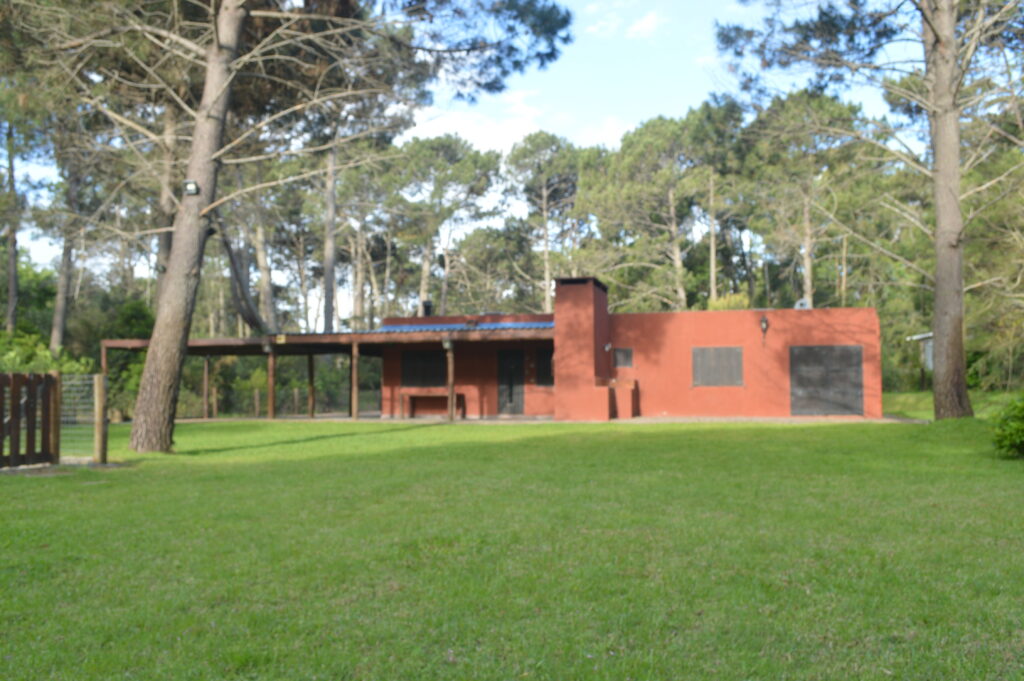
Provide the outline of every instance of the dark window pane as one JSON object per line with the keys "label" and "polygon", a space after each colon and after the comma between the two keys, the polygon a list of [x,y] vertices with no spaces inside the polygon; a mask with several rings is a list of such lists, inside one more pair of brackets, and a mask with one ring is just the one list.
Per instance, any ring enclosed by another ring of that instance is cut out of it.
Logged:
{"label": "dark window pane", "polygon": [[861,346],[790,346],[791,411],[792,415],[839,415],[846,414],[863,415],[863,386],[862,363],[863,351]]}
{"label": "dark window pane", "polygon": [[693,386],[697,387],[706,386],[743,386],[743,358],[742,347],[695,347],[692,352],[693,374]]}
{"label": "dark window pane", "polygon": [[553,365],[553,349],[541,349],[536,351],[536,384],[544,386],[554,386]]}
{"label": "dark window pane", "polygon": [[613,359],[615,367],[624,367],[628,368],[633,366],[633,350],[630,348],[614,348],[614,355]]}
{"label": "dark window pane", "polygon": [[407,387],[437,387],[446,385],[446,357],[443,351],[406,351],[402,353],[401,376],[401,385]]}

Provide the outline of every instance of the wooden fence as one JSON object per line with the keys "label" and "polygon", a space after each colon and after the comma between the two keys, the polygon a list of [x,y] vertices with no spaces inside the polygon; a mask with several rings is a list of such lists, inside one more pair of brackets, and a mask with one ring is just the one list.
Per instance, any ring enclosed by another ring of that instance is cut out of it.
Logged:
{"label": "wooden fence", "polygon": [[59,376],[55,374],[0,374],[0,421],[4,425],[0,434],[0,468],[43,463],[60,463],[60,419],[61,405]]}

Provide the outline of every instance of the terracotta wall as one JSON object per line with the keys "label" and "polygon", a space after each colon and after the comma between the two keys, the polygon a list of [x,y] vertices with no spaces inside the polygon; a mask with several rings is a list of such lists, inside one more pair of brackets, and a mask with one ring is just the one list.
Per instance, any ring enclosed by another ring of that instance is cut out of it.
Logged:
{"label": "terracotta wall", "polygon": [[[875,310],[870,308],[846,308],[842,309],[710,311],[611,315],[611,342],[615,348],[633,348],[633,367],[613,369],[613,380],[620,385],[635,380],[640,416],[749,416],[780,417],[790,416],[789,348],[793,345],[859,345],[863,347],[864,416],[876,418],[882,416],[880,337],[879,322]],[[743,352],[743,387],[693,387],[692,347],[741,347]],[[759,325],[763,315],[769,321],[768,331],[763,335]]]}
{"label": "terracotta wall", "polygon": [[[524,416],[552,415],[554,411],[554,387],[536,385],[536,351],[545,347],[551,348],[551,341],[523,341],[519,342],[479,342],[454,344],[455,370],[455,392],[460,396],[458,400],[460,415],[463,409],[466,417],[471,419],[498,415],[497,352],[502,349],[523,349],[525,361]],[[401,386],[401,355],[404,350],[440,350],[440,343],[389,345],[383,349],[382,401],[382,418],[409,416],[410,398],[416,415],[443,415],[447,413],[447,388],[443,386],[427,388],[406,388]],[[506,318],[498,321],[512,321]]]}
{"label": "terracotta wall", "polygon": [[554,366],[556,390],[554,417],[559,420],[608,420],[612,413],[613,395],[608,385],[610,370],[609,355],[604,348],[611,340],[609,316],[607,310],[607,295],[604,287],[592,279],[558,280],[555,301],[555,343]]}

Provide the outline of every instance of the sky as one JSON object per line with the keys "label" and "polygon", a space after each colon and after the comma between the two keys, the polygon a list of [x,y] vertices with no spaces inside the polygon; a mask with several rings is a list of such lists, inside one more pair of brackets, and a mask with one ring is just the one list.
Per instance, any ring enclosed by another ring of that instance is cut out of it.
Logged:
{"label": "sky", "polygon": [[481,96],[476,104],[459,103],[438,95],[433,106],[419,112],[416,126],[404,138],[435,136],[451,132],[459,134],[479,148],[505,152],[531,132],[543,130],[562,136],[577,145],[617,147],[623,133],[656,116],[679,117],[703,102],[711,92],[735,91],[736,84],[717,55],[714,22],[754,24],[760,16],[758,10],[731,0],[720,2],[700,2],[693,0],[561,0],[574,14],[573,28],[574,42],[564,47],[561,57],[543,70],[534,69],[509,79],[505,93]]}

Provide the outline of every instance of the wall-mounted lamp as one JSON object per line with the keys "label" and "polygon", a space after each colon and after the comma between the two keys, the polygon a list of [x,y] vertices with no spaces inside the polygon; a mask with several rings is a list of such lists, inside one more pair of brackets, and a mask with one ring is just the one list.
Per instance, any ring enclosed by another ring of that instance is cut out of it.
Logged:
{"label": "wall-mounted lamp", "polygon": [[609,342],[604,345],[604,351],[609,353],[612,348],[612,344]]}
{"label": "wall-mounted lamp", "polygon": [[449,351],[452,349],[452,341],[449,339],[443,339],[442,342],[442,346],[444,350]]}
{"label": "wall-mounted lamp", "polygon": [[769,328],[769,321],[766,315],[762,315],[759,324],[762,332],[763,338],[766,337],[767,332]]}
{"label": "wall-mounted lamp", "polygon": [[200,188],[197,182],[193,180],[185,180],[183,184],[185,194],[190,196],[199,195],[200,191]]}

